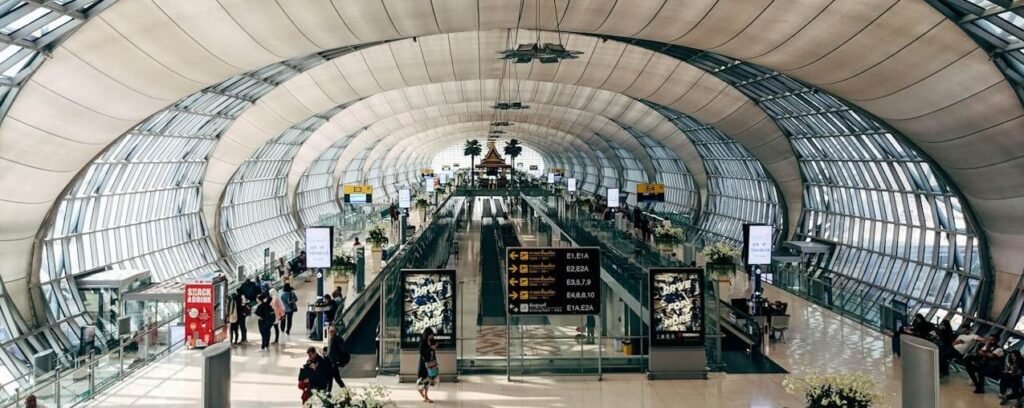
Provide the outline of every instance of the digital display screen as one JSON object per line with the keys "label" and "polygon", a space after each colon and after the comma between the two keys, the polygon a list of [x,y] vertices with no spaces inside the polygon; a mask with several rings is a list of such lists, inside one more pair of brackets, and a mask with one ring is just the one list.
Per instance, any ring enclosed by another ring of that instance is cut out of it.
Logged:
{"label": "digital display screen", "polygon": [[607,198],[608,208],[619,208],[620,206],[619,189],[608,188],[607,191]]}
{"label": "digital display screen", "polygon": [[455,348],[455,324],[455,270],[424,270],[404,269],[402,273],[401,281],[402,289],[402,298],[401,347],[406,348],[417,348],[423,331],[428,327],[433,328],[439,348]]}
{"label": "digital display screen", "polygon": [[650,269],[650,285],[651,341],[653,345],[676,346],[699,346],[704,344],[704,338],[703,269],[699,268]]}
{"label": "digital display screen", "polygon": [[401,189],[398,191],[399,201],[398,199],[399,208],[404,208],[406,209],[411,207],[411,191],[408,189]]}
{"label": "digital display screen", "polygon": [[751,265],[766,265],[771,264],[773,227],[766,225],[747,225],[749,230],[745,241],[746,251],[746,264]]}
{"label": "digital display screen", "polygon": [[435,178],[433,177],[424,177],[424,182],[425,192],[428,193],[433,193],[435,189]]}
{"label": "digital display screen", "polygon": [[306,263],[307,268],[330,268],[332,260],[332,227],[310,227],[305,229],[306,246],[305,250],[307,254]]}
{"label": "digital display screen", "polygon": [[576,192],[577,190],[577,180],[574,178],[571,178],[567,179],[567,191],[570,192]]}
{"label": "digital display screen", "polygon": [[364,204],[368,202],[366,194],[350,194],[345,196],[348,198],[347,202],[353,204]]}

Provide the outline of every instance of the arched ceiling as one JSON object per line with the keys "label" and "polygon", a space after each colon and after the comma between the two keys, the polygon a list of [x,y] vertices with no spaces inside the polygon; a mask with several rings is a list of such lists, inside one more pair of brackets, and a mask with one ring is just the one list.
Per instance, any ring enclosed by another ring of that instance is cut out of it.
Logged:
{"label": "arched ceiling", "polygon": [[[61,190],[104,148],[144,118],[188,95],[231,76],[281,60],[345,46],[412,37],[342,57],[308,71],[255,103],[223,136],[209,164],[206,188],[219,192],[234,168],[266,141],[301,120],[359,98],[414,85],[500,77],[491,53],[504,47],[504,30],[524,21],[526,27],[553,30],[557,10],[562,30],[672,43],[723,54],[769,67],[839,96],[882,118],[930,155],[961,188],[982,220],[1000,272],[1019,276],[1024,257],[1017,249],[1024,244],[1024,179],[1010,176],[1024,172],[1024,111],[1007,81],[983,52],[952,23],[925,3],[889,0],[839,1],[822,0],[722,2],[711,0],[524,2],[521,16],[518,2],[479,2],[474,0],[332,1],[279,2],[266,0],[140,0],[118,2],[91,20],[65,41],[23,86],[0,127],[0,275],[6,281],[20,278],[30,266],[32,241]],[[713,76],[665,55],[584,35],[569,35],[567,47],[584,51],[580,59],[553,65],[532,64],[519,78],[602,89],[666,105],[714,126],[744,144],[774,174],[787,198],[799,180],[792,152],[778,128],[755,103]]]}
{"label": "arched ceiling", "polygon": [[[426,36],[393,42],[349,54],[296,76],[263,98],[241,116],[222,138],[212,157],[204,182],[204,202],[216,202],[235,168],[263,143],[298,121],[343,103],[389,91],[384,101],[373,106],[382,112],[342,111],[340,115],[352,115],[352,126],[367,125],[381,115],[415,106],[444,104],[449,96],[472,100],[492,100],[497,91],[496,81],[463,82],[476,79],[501,79],[504,63],[494,57],[494,50],[505,48],[506,30]],[[525,80],[577,85],[587,92],[556,97],[581,106],[594,105],[599,108],[617,110],[629,99],[611,100],[615,93],[647,99],[691,114],[696,118],[737,136],[756,154],[761,153],[779,181],[799,180],[798,171],[790,148],[779,130],[752,101],[720,80],[676,59],[623,43],[579,35],[565,35],[568,47],[587,50],[581,58],[552,66],[529,65],[515,71],[515,77]],[[303,150],[321,149],[330,143],[316,143],[314,135]],[[787,197],[799,201],[800,191],[798,181]],[[311,160],[314,155],[300,153],[298,162]],[[439,87],[415,88],[419,85],[439,83]],[[663,132],[676,131],[666,122]],[[598,94],[594,89],[608,90]],[[524,31],[519,36],[533,35]],[[562,88],[568,91],[580,88]]]}

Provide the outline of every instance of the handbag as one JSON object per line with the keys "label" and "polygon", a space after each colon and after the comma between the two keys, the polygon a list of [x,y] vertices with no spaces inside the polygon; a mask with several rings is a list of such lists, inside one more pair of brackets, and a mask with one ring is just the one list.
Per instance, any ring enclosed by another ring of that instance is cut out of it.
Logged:
{"label": "handbag", "polygon": [[435,361],[431,361],[426,363],[427,369],[427,374],[429,378],[434,379],[432,378],[437,378],[439,374],[439,368],[437,363],[436,360]]}

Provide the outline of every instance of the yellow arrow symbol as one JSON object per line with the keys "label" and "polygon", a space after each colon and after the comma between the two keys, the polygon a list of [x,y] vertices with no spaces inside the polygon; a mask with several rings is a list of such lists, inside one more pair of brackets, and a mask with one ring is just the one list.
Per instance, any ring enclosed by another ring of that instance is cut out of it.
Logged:
{"label": "yellow arrow symbol", "polygon": [[509,255],[510,258],[514,260],[518,260],[519,259],[518,252],[510,252]]}
{"label": "yellow arrow symbol", "polygon": [[518,296],[516,292],[510,292],[509,297],[513,300],[517,300],[518,298]]}
{"label": "yellow arrow symbol", "polygon": [[509,267],[509,271],[512,273],[517,273],[518,271],[518,266],[516,265],[512,265]]}
{"label": "yellow arrow symbol", "polygon": [[513,278],[509,279],[509,285],[512,286],[516,286],[517,282],[517,280],[516,278]]}

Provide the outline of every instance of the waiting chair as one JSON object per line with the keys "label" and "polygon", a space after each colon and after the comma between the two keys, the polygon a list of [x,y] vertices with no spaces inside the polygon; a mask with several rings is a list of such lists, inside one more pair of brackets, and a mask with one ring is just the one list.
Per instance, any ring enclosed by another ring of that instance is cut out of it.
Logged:
{"label": "waiting chair", "polygon": [[776,316],[773,316],[771,320],[771,333],[773,336],[776,332],[780,333],[779,341],[785,342],[785,331],[788,329],[790,317],[789,315],[780,315]]}

